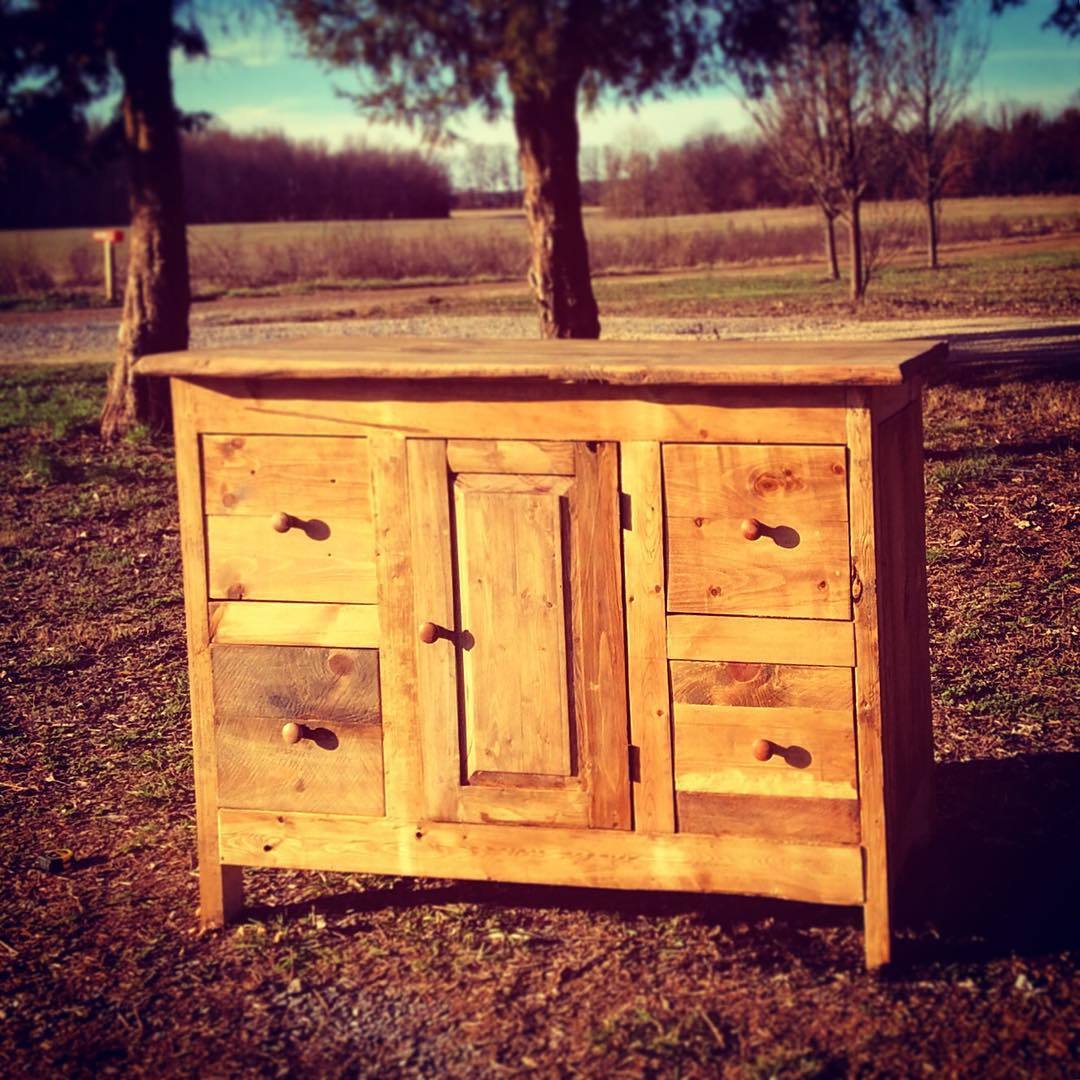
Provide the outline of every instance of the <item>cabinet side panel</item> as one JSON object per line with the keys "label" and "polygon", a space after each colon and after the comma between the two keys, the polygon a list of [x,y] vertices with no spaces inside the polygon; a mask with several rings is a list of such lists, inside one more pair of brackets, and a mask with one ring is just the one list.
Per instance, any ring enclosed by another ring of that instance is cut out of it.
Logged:
{"label": "cabinet side panel", "polygon": [[865,861],[864,944],[867,966],[873,968],[888,963],[891,957],[891,936],[887,815],[882,737],[882,703],[880,677],[880,651],[876,554],[874,457],[877,450],[869,393],[855,389],[848,394],[849,499],[850,503],[852,587],[856,653],[855,693],[861,835]]}
{"label": "cabinet side panel", "polygon": [[193,420],[190,384],[173,378],[172,389],[180,532],[188,651],[195,786],[201,924],[205,926],[220,925],[239,913],[242,902],[242,879],[239,867],[221,865],[217,819],[218,801],[212,687],[209,646],[208,597],[199,432]]}
{"label": "cabinet side panel", "polygon": [[912,847],[929,829],[933,756],[929,676],[921,410],[917,401],[878,425],[875,490],[878,526],[877,551],[878,566],[879,626],[881,641],[884,756],[891,873],[897,875]]}

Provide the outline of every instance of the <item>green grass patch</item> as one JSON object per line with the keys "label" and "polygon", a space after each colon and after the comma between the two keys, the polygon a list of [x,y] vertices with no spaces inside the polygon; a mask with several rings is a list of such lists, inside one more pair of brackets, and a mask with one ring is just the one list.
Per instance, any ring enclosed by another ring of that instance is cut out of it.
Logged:
{"label": "green grass patch", "polygon": [[928,491],[944,494],[954,492],[965,485],[991,478],[1000,469],[1000,461],[995,454],[983,451],[976,451],[970,454],[947,460],[929,462],[925,470],[925,478]]}
{"label": "green grass patch", "polygon": [[0,370],[0,433],[25,427],[50,434],[54,439],[63,439],[67,434],[96,424],[104,399],[108,364],[79,364],[73,365],[38,366]]}

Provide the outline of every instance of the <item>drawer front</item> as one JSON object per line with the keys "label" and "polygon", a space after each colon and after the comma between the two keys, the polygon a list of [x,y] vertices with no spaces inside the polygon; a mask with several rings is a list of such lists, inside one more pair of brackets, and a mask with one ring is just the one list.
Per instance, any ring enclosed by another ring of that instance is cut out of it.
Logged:
{"label": "drawer front", "polygon": [[831,619],[850,619],[850,560],[845,447],[666,444],[663,449],[663,467],[669,611],[685,613],[751,615]]}
{"label": "drawer front", "polygon": [[209,592],[211,599],[372,603],[377,599],[367,440],[358,438],[206,435],[202,439]]}
{"label": "drawer front", "polygon": [[751,663],[670,661],[673,706],[675,783],[681,831],[768,831],[780,838],[835,840],[849,837],[857,815],[857,780],[852,671],[846,668]]}
{"label": "drawer front", "polygon": [[206,514],[268,516],[281,511],[303,518],[356,517],[370,521],[370,475],[367,439],[347,437],[242,436],[206,434],[202,438],[204,481],[204,505]]}
{"label": "drawer front", "polygon": [[227,808],[346,813],[380,817],[385,812],[378,658],[377,650],[219,645],[211,648],[219,804]]}

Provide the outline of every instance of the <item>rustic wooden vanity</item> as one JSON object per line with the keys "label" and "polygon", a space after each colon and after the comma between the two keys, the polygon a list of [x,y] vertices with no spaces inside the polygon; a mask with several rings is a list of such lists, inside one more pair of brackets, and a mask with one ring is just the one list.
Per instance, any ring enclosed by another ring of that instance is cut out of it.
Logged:
{"label": "rustic wooden vanity", "polygon": [[908,853],[928,826],[931,762],[923,518],[920,383],[945,350],[907,343],[753,344],[385,340],[362,339],[170,354],[143,359],[142,374],[172,376],[194,737],[202,922],[224,923],[241,907],[241,866],[284,867],[606,887],[743,893],[864,907],[868,965],[890,959],[890,897]]}

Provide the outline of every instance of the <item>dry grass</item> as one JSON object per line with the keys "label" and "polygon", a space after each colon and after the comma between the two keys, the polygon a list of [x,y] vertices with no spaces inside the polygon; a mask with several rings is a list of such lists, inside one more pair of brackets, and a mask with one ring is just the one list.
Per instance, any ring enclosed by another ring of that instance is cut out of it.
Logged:
{"label": "dry grass", "polygon": [[[203,225],[190,228],[192,269],[196,293],[277,286],[302,282],[382,282],[510,279],[523,277],[528,257],[526,233],[520,212],[463,212],[446,221],[264,223],[247,225]],[[730,263],[817,258],[822,242],[820,220],[813,207],[796,207],[705,215],[629,220],[610,218],[597,210],[586,213],[593,271],[597,272],[717,266]],[[0,294],[31,294],[57,288],[99,287],[103,273],[100,246],[89,239],[89,229],[0,232]],[[944,243],[1080,231],[1080,195],[950,200],[943,206],[942,237]],[[867,211],[870,234],[887,226],[893,246],[916,247],[921,243],[922,221],[917,204],[872,204]]]}
{"label": "dry grass", "polygon": [[[5,374],[0,385],[0,559],[15,602],[0,629],[0,814],[5,900],[0,906],[0,1073],[6,1077],[192,1076],[719,1077],[725,1080],[859,1076],[1073,1077],[1080,1061],[1076,841],[1080,786],[1075,546],[1080,393],[1075,382],[934,389],[927,399],[927,517],[939,827],[931,861],[902,927],[900,969],[883,978],[863,971],[856,912],[749,899],[517,887],[333,874],[248,872],[248,918],[220,934],[196,934],[193,807],[175,494],[169,451],[134,441],[104,451],[92,432],[105,368],[54,368]],[[57,874],[38,868],[40,854],[70,848],[73,860]]]}

